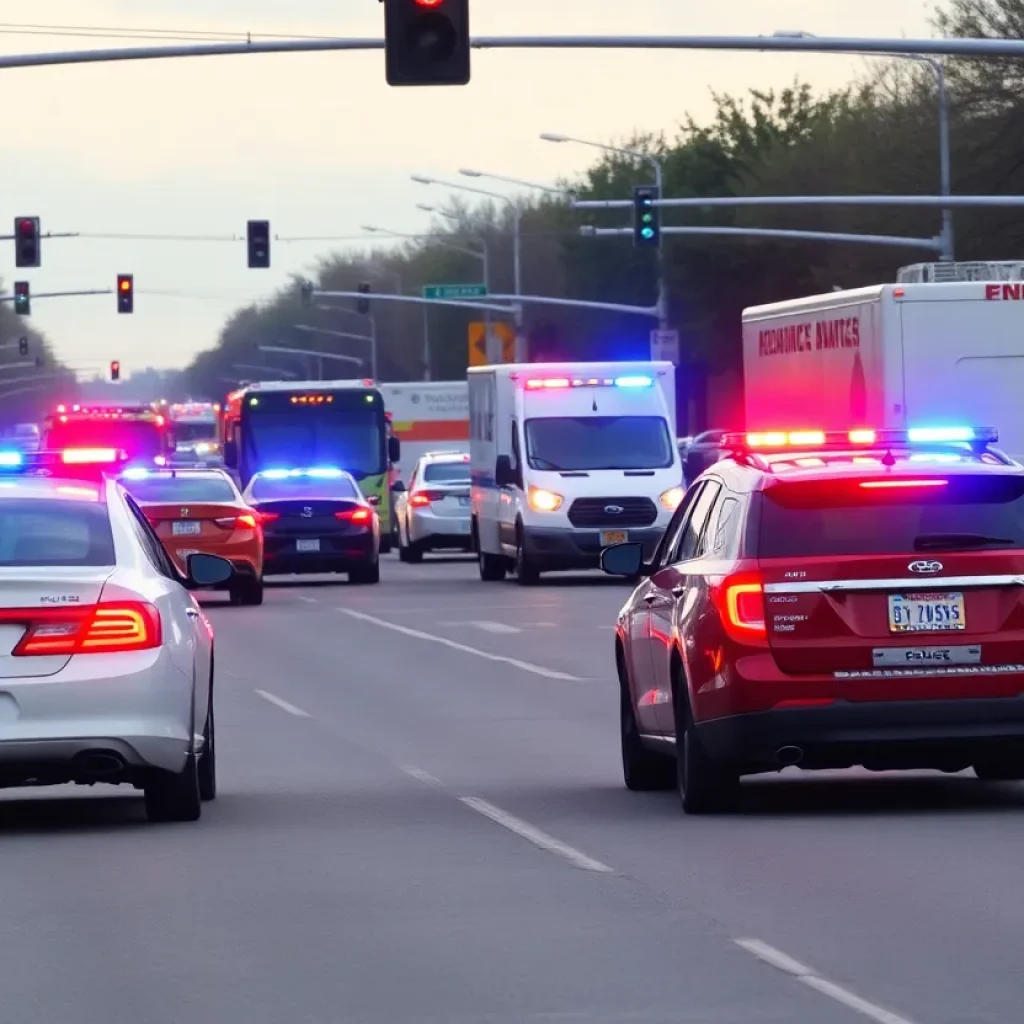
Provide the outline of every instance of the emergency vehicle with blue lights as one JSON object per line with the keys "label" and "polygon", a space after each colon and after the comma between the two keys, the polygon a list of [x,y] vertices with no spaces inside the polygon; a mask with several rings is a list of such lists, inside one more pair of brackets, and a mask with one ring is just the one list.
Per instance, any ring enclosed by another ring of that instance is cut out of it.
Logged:
{"label": "emergency vehicle with blue lights", "polygon": [[145,404],[68,403],[59,405],[44,419],[40,440],[40,450],[60,450],[72,448],[114,449],[125,452],[131,463],[148,466],[161,466],[166,464],[173,453],[173,445],[166,415]]}
{"label": "emergency vehicle with blue lights", "polygon": [[674,367],[668,362],[598,362],[592,363],[513,364],[469,368],[469,388],[472,516],[471,535],[483,580],[499,580],[512,570],[522,584],[533,583],[543,571],[597,568],[602,547],[629,540],[639,541],[651,554],[682,497],[682,473],[676,441]]}
{"label": "emergency vehicle with blue lights", "polygon": [[617,619],[616,664],[621,690],[621,748],[626,786],[635,790],[678,787],[685,812],[702,813],[724,809],[738,798],[740,776],[790,767],[966,770],[990,780],[1024,779],[1024,467],[996,448],[997,433],[964,425],[929,424],[908,429],[770,430],[725,435],[725,457],[696,479],[677,510],[653,558],[632,542],[602,552],[604,571],[640,581]]}

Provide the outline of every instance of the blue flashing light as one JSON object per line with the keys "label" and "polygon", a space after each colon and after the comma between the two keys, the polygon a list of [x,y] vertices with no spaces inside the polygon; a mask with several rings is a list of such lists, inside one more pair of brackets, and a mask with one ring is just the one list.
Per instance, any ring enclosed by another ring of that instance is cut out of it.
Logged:
{"label": "blue flashing light", "polygon": [[125,470],[123,474],[122,473],[123,478],[131,480],[139,480],[146,479],[150,475],[149,470],[143,467],[133,467]]}
{"label": "blue flashing light", "polygon": [[24,457],[22,453],[18,451],[0,451],[0,468],[13,468],[20,467],[24,461]]}
{"label": "blue flashing light", "polygon": [[912,443],[931,443],[970,442],[976,440],[977,436],[973,428],[960,426],[945,426],[941,427],[925,427],[909,428],[908,433],[908,440]]}
{"label": "blue flashing light", "polygon": [[267,479],[276,480],[287,479],[292,473],[292,471],[285,469],[275,469],[263,470],[260,475]]}
{"label": "blue flashing light", "polygon": [[316,467],[308,470],[303,474],[313,478],[338,478],[343,476],[343,471],[335,467]]}
{"label": "blue flashing light", "polygon": [[640,388],[653,386],[654,382],[653,378],[646,376],[623,376],[615,379],[615,386],[622,388]]}

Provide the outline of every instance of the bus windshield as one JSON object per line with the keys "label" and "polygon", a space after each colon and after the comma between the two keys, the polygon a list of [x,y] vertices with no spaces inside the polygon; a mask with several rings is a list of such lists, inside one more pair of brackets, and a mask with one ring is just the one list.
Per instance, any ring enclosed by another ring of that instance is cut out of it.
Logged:
{"label": "bus windshield", "polygon": [[334,402],[314,405],[294,405],[288,393],[260,395],[257,405],[246,404],[242,434],[243,456],[247,465],[253,469],[295,466],[331,466],[346,470],[358,478],[385,473],[386,467],[385,425],[382,402],[370,392],[355,391],[351,393],[333,393]]}

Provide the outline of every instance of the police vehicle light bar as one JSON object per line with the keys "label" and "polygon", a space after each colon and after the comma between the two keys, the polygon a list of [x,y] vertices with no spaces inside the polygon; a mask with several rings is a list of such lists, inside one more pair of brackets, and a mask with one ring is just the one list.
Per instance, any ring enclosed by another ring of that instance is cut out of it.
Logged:
{"label": "police vehicle light bar", "polygon": [[530,390],[551,390],[592,387],[607,387],[634,388],[651,387],[654,383],[653,377],[638,375],[628,375],[612,378],[530,378],[525,381],[525,389]]}
{"label": "police vehicle light bar", "polygon": [[864,447],[877,447],[892,444],[992,444],[998,442],[998,432],[991,428],[975,428],[964,426],[912,427],[906,430],[859,428],[847,431],[800,430],[786,431],[765,431],[742,433],[726,433],[722,440],[722,447],[734,450],[784,451],[795,448],[803,449]]}

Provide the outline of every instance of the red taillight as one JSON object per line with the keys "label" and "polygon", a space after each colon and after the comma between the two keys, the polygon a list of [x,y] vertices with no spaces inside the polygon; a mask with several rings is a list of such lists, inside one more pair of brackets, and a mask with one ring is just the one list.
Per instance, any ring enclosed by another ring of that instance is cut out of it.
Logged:
{"label": "red taillight", "polygon": [[258,525],[257,514],[253,513],[246,513],[236,516],[214,519],[215,523],[219,526],[226,528],[246,528],[255,529]]}
{"label": "red taillight", "polygon": [[368,508],[360,508],[350,510],[339,511],[334,514],[336,519],[357,523],[365,523],[370,521],[372,517],[372,511]]}
{"label": "red taillight", "polygon": [[409,503],[414,506],[419,507],[424,507],[429,505],[433,502],[443,500],[445,496],[444,492],[431,491],[430,490],[412,492],[409,498]]}
{"label": "red taillight", "polygon": [[946,486],[948,482],[946,479],[890,479],[863,481],[858,485],[864,489],[897,489],[908,488],[939,487]]}
{"label": "red taillight", "polygon": [[724,578],[714,589],[714,600],[727,632],[739,640],[763,639],[767,637],[763,586],[759,572],[736,573]]}
{"label": "red taillight", "polygon": [[261,523],[266,523],[275,521],[280,518],[280,514],[275,512],[258,512],[257,514]]}
{"label": "red taillight", "polygon": [[39,656],[108,653],[156,648],[162,644],[162,631],[159,613],[155,607],[145,602],[113,602],[80,609],[32,609],[0,611],[0,622],[19,623],[27,627],[24,635],[12,652],[12,656]]}

